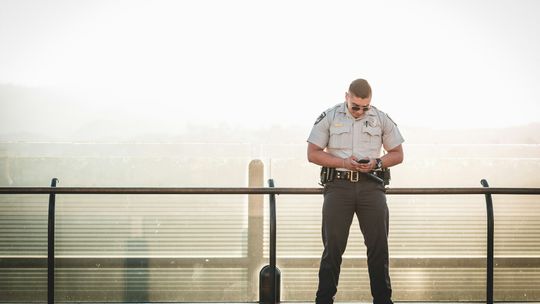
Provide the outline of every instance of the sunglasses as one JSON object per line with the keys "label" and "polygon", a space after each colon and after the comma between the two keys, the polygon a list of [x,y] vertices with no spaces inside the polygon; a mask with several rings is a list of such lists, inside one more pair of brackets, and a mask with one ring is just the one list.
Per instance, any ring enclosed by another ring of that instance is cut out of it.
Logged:
{"label": "sunglasses", "polygon": [[364,112],[369,110],[371,107],[370,105],[364,106],[358,105],[354,103],[351,102],[351,108],[354,112],[355,111],[363,110]]}

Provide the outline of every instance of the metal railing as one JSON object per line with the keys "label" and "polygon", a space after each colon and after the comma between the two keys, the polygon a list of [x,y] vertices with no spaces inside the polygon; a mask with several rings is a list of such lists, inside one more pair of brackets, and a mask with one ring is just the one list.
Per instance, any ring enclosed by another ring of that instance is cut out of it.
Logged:
{"label": "metal railing", "polygon": [[[266,194],[270,196],[270,264],[271,276],[269,286],[270,294],[261,295],[260,303],[279,303],[279,283],[275,278],[279,272],[275,266],[276,250],[276,204],[275,195],[303,195],[322,194],[322,188],[273,188],[273,180],[269,180],[269,187],[210,188],[204,187],[196,188],[130,187],[56,187],[58,179],[52,178],[51,187],[0,187],[0,195],[35,194],[49,194],[48,214],[47,261],[47,303],[54,303],[55,282],[55,207],[56,195],[80,194],[101,195],[108,194],[156,195],[231,194]],[[494,221],[492,195],[540,195],[540,188],[490,188],[486,180],[481,180],[482,187],[460,188],[386,188],[386,194],[393,195],[485,195],[487,215],[487,246],[486,259],[487,263],[486,292],[486,303],[493,304],[493,287],[494,277],[493,273],[494,261]]]}

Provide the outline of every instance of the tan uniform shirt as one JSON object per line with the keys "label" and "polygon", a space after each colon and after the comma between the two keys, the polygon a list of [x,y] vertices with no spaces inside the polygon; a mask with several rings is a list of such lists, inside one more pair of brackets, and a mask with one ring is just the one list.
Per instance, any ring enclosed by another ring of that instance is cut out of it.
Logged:
{"label": "tan uniform shirt", "polygon": [[355,119],[350,113],[347,108],[346,101],[333,107],[327,110],[320,115],[313,127],[307,141],[327,150],[332,155],[342,158],[347,158],[353,155],[359,159],[367,157],[372,158],[380,157],[381,153],[381,147],[388,151],[405,142],[396,124],[383,112],[372,106],[362,117]]}

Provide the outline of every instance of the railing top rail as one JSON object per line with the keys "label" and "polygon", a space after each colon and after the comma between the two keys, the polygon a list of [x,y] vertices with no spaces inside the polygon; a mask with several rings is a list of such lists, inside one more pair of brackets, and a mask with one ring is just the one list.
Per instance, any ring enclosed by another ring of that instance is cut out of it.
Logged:
{"label": "railing top rail", "polygon": [[[305,195],[322,193],[322,188],[306,188],[284,187],[279,188],[259,187],[257,188],[247,187],[160,187],[0,187],[0,194],[136,194],[232,194],[296,194]],[[540,194],[540,188],[495,188],[473,187],[464,187],[460,188],[387,188],[385,193],[395,195],[449,195],[493,194],[526,195],[536,195]]]}

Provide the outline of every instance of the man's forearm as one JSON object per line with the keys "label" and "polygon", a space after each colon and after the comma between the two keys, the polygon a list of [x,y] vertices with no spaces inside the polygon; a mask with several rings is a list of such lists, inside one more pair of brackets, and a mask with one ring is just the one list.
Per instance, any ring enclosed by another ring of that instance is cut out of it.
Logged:
{"label": "man's forearm", "polygon": [[382,157],[381,158],[383,166],[383,168],[386,168],[394,166],[401,163],[403,160],[403,154],[402,152],[394,151],[390,151]]}
{"label": "man's forearm", "polygon": [[335,168],[344,167],[344,159],[332,155],[328,153],[323,150],[317,150],[315,151],[311,151],[308,155],[308,159],[309,161],[318,165],[328,167]]}

